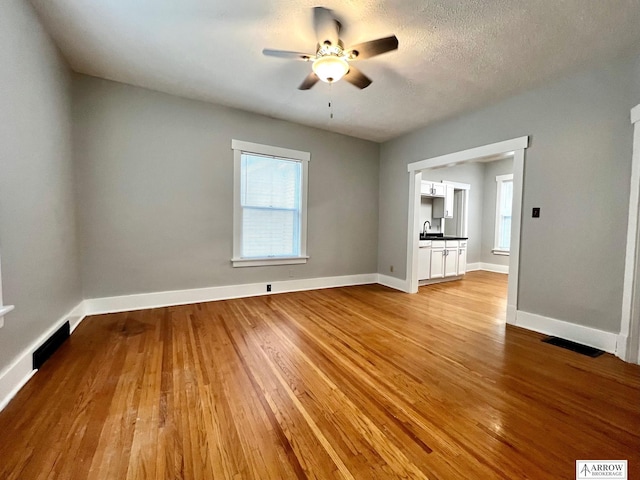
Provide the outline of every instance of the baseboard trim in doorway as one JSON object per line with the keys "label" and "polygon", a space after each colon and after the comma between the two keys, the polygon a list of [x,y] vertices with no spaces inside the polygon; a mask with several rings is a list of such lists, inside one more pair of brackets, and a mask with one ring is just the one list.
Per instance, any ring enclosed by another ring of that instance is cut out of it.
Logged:
{"label": "baseboard trim in doorway", "polygon": [[509,273],[509,266],[507,265],[503,265],[487,263],[482,262],[478,265],[480,265],[480,270],[483,270],[496,273],[507,274]]}
{"label": "baseboard trim in doorway", "polygon": [[618,334],[576,324],[519,310],[516,312],[516,318],[515,325],[530,330],[558,337],[602,350],[606,352],[615,354],[618,336]]}
{"label": "baseboard trim in doorway", "polygon": [[480,262],[475,262],[467,264],[466,272],[477,271],[482,270],[497,273],[508,274],[509,270],[509,265],[502,265]]}
{"label": "baseboard trim in doorway", "polygon": [[390,288],[404,292],[408,292],[407,281],[402,279],[381,274],[378,274],[378,278],[377,283]]}

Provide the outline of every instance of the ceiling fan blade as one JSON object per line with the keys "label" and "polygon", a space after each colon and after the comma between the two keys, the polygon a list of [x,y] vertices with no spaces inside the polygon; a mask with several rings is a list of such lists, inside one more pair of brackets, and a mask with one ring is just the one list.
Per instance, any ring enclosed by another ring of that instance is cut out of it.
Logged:
{"label": "ceiling fan blade", "polygon": [[268,49],[263,49],[263,55],[287,59],[291,59],[304,61],[308,61],[316,56],[315,55],[299,52],[288,51]]}
{"label": "ceiling fan blade", "polygon": [[329,10],[323,7],[315,7],[313,10],[313,22],[318,44],[322,45],[327,41],[334,45],[338,45],[339,37],[341,26],[340,22],[335,18],[331,10]]}
{"label": "ceiling fan blade", "polygon": [[311,72],[304,80],[297,89],[303,90],[307,90],[314,86],[319,80],[319,77],[313,72]]}
{"label": "ceiling fan blade", "polygon": [[343,78],[343,79],[361,89],[368,87],[373,81],[357,69],[350,64],[350,68],[348,72]]}
{"label": "ceiling fan blade", "polygon": [[357,59],[365,59],[391,51],[398,49],[398,41],[397,36],[393,35],[391,36],[361,43],[351,47],[348,51],[352,54],[354,60]]}

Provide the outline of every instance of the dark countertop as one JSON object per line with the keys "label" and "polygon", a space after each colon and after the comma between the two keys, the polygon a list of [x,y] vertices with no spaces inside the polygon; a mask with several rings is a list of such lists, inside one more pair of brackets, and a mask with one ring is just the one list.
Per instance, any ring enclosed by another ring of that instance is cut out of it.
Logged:
{"label": "dark countertop", "polygon": [[443,240],[468,240],[468,237],[464,237],[448,235],[440,236],[434,236],[428,235],[430,236],[425,237],[421,234],[419,238],[419,240],[423,241],[426,240],[436,240],[434,241]]}

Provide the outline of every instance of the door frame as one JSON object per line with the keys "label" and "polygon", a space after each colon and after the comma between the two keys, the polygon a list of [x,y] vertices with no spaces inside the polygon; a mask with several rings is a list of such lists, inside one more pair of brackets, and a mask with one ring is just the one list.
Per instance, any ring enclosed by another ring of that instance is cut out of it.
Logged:
{"label": "door frame", "polygon": [[616,355],[624,361],[640,364],[640,260],[639,256],[640,248],[640,104],[631,109],[630,115],[633,128],[633,143],[628,222],[622,305],[621,327],[617,342]]}
{"label": "door frame", "polygon": [[406,292],[411,293],[417,293],[418,287],[417,260],[418,260],[420,187],[422,179],[422,171],[427,169],[457,165],[503,155],[512,155],[514,181],[513,190],[511,244],[508,287],[506,321],[515,325],[518,299],[519,258],[521,235],[521,226],[525,151],[529,143],[529,136],[524,136],[516,138],[435,157],[411,163],[406,166],[409,173],[409,188],[407,230],[407,267]]}

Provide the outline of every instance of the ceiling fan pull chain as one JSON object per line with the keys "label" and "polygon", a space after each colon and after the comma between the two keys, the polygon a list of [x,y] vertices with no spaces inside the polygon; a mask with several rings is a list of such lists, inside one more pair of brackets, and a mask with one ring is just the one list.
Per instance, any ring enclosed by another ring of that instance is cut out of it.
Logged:
{"label": "ceiling fan pull chain", "polygon": [[332,83],[329,83],[329,88],[330,92],[328,105],[330,113],[330,119],[333,119],[334,117],[333,113],[332,98]]}

